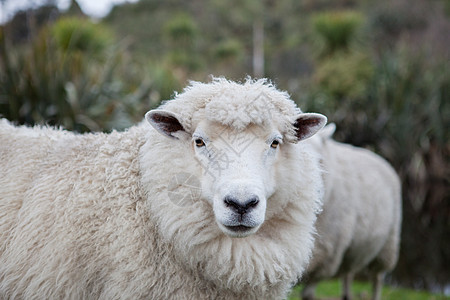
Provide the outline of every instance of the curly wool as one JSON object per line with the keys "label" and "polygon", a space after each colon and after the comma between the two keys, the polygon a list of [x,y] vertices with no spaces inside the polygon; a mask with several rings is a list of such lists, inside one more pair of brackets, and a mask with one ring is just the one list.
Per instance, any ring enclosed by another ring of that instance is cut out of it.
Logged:
{"label": "curly wool", "polygon": [[164,105],[164,109],[174,112],[183,120],[183,125],[187,131],[192,132],[201,120],[206,119],[218,122],[224,125],[229,126],[236,130],[241,130],[250,124],[262,125],[265,122],[273,122],[285,137],[287,142],[295,142],[296,140],[292,125],[296,118],[301,112],[301,111],[291,99],[287,93],[277,89],[266,79],[253,80],[249,78],[242,84],[221,78],[213,78],[212,82],[208,83],[194,82],[184,89],[183,93],[176,96],[174,100],[167,101]]}
{"label": "curly wool", "polygon": [[[180,172],[201,175],[202,169],[192,156],[189,143],[164,137],[144,122],[124,132],[100,133],[81,135],[45,127],[14,127],[3,119],[0,123],[0,216],[0,298],[17,299],[283,299],[301,275],[310,257],[313,244],[314,221],[321,204],[322,181],[317,157],[306,144],[286,144],[281,163],[276,172],[278,185],[275,193],[268,201],[266,220],[257,233],[242,239],[232,238],[222,233],[216,224],[210,204],[203,199],[198,199],[190,206],[176,206],[168,196],[168,185],[172,178]],[[250,82],[240,85],[219,79],[209,84],[194,83],[175,99],[165,104],[165,109],[181,114],[183,126],[191,131],[202,117],[211,117],[220,122],[238,128],[254,122],[268,122],[257,113],[266,108],[257,103],[231,108],[234,113],[250,107],[250,111],[234,118],[231,114],[215,115],[220,106],[215,103],[236,103],[238,98],[212,92],[237,86],[232,94],[262,87],[275,109],[271,115],[272,122],[285,125],[284,134],[289,134],[288,122],[298,111],[286,95],[263,81]]]}

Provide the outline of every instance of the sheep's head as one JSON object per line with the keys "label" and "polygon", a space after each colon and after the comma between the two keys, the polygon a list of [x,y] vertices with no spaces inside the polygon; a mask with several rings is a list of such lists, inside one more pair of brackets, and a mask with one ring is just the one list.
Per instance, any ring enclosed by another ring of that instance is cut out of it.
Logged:
{"label": "sheep's head", "polygon": [[[189,120],[177,113],[167,109],[152,110],[146,114],[146,119],[157,131],[166,136],[181,142],[189,140],[192,146],[185,150],[190,151],[203,171],[200,180],[203,199],[209,202],[212,206],[217,224],[224,233],[232,237],[244,237],[255,233],[263,223],[266,217],[266,210],[268,201],[277,189],[277,165],[286,147],[293,147],[292,144],[305,139],[313,135],[325,125],[326,119],[323,115],[311,113],[305,113],[295,110],[295,116],[286,116],[285,120],[289,120],[289,126],[284,125],[280,117],[271,118],[269,110],[268,116],[258,114],[257,108],[246,109],[250,105],[262,106],[254,101],[246,101],[242,101],[240,105],[230,106],[230,110],[238,111],[234,117],[226,110],[226,106],[219,104],[237,99],[222,99],[218,100],[209,98],[204,107],[195,112]],[[238,94],[233,97],[246,97],[246,94]]]}

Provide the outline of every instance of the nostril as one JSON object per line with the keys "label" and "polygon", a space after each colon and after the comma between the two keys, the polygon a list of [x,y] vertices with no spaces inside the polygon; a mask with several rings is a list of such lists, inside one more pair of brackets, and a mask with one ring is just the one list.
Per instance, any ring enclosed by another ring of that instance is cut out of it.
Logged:
{"label": "nostril", "polygon": [[242,203],[238,200],[234,198],[228,196],[224,198],[224,203],[225,203],[227,207],[231,207],[234,211],[240,214],[245,214],[248,210],[257,206],[259,202],[259,198],[255,196],[256,197],[251,198],[247,201],[243,203]]}
{"label": "nostril", "polygon": [[225,196],[224,202],[227,206],[228,207],[233,207],[231,208],[238,210],[236,209],[240,209],[242,208],[240,204],[239,204],[237,200],[231,197],[227,196],[226,198]]}
{"label": "nostril", "polygon": [[255,198],[252,198],[245,204],[245,208],[251,208],[256,207],[259,202],[259,198],[257,197],[253,197]]}

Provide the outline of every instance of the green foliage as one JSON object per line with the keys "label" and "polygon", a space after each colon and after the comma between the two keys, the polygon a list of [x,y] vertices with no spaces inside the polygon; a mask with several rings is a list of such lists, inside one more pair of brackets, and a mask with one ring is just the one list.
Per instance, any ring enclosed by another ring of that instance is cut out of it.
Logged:
{"label": "green foliage", "polygon": [[184,13],[178,13],[164,24],[164,31],[169,41],[169,51],[167,56],[171,65],[175,67],[181,67],[187,70],[192,71],[198,70],[201,65],[199,58],[196,52],[197,40],[199,32],[198,28],[194,20],[188,15]]}
{"label": "green foliage", "polygon": [[[326,114],[331,122],[336,122],[341,127],[346,129],[345,135],[338,134],[339,138],[357,145],[379,145],[381,153],[398,167],[403,163],[408,162],[414,152],[419,150],[422,145],[429,145],[431,140],[438,141],[442,146],[450,137],[445,129],[450,125],[448,118],[444,118],[445,114],[450,115],[450,104],[447,100],[450,92],[450,74],[448,68],[443,64],[430,62],[425,56],[413,56],[404,51],[384,55],[377,63],[364,62],[368,58],[359,58],[349,65],[347,59],[327,61],[331,66],[324,65],[322,70],[321,64],[318,69],[322,73],[316,74],[316,78],[330,78],[332,79],[314,82],[307,88],[308,92],[303,98],[307,109],[320,111]],[[344,89],[339,89],[339,84],[346,85]],[[352,75],[344,74],[352,71],[356,73]],[[352,83],[362,87],[350,87]],[[346,77],[354,76],[347,82]],[[365,79],[356,78],[360,76]]]}
{"label": "green foliage", "polygon": [[387,6],[383,6],[373,11],[370,15],[370,25],[374,34],[378,37],[389,37],[393,38],[398,37],[399,34],[405,31],[425,28],[427,24],[425,17],[425,12],[410,9],[411,4],[407,1],[398,1]]}
{"label": "green foliage", "polygon": [[350,44],[354,38],[358,29],[364,21],[364,17],[361,13],[354,11],[331,11],[329,12],[325,12],[319,13],[312,18],[313,27],[325,44],[325,48],[324,50],[325,54],[330,54],[336,51],[349,49]]}
{"label": "green foliage", "polygon": [[[420,291],[391,287],[384,285],[381,299],[386,300],[439,300],[450,299],[443,295],[436,294]],[[338,280],[329,280],[327,281],[323,281],[318,284],[316,291],[316,296],[318,300],[323,299],[337,298],[341,296],[341,282]],[[371,299],[371,293],[372,289],[371,284],[367,282],[355,281],[352,286],[352,291],[353,299],[358,300],[367,300]],[[295,287],[288,298],[288,300],[294,300],[301,299],[300,296],[303,286],[301,285]]]}
{"label": "green foliage", "polygon": [[154,64],[149,67],[149,72],[151,79],[153,88],[150,97],[153,103],[158,103],[162,100],[168,100],[173,98],[175,91],[181,91],[182,87],[175,74],[170,68],[162,65]]}
{"label": "green foliage", "polygon": [[181,50],[182,49],[175,49],[168,53],[167,56],[170,65],[174,67],[180,67],[184,69],[192,72],[197,70],[201,67],[201,63],[197,55],[193,54],[193,52]]}
{"label": "green foliage", "polygon": [[227,61],[235,59],[242,55],[243,51],[243,48],[241,43],[236,39],[228,39],[224,41],[217,44],[214,50],[214,57],[219,60],[222,61]]}
{"label": "green foliage", "polygon": [[[104,57],[100,60],[89,54],[91,49],[97,53],[98,47],[77,48],[73,50],[70,42],[67,49],[61,49],[59,42],[53,35],[56,27],[43,29],[33,41],[29,47],[19,48],[12,48],[4,38],[0,42],[0,114],[9,119],[28,124],[45,123],[62,125],[66,129],[82,132],[125,128],[139,120],[147,108],[152,105],[149,100],[145,105],[151,87],[150,82],[142,70],[138,70],[137,64],[130,61],[126,54],[124,47],[119,45],[104,51]],[[81,22],[90,22],[85,19]],[[59,26],[61,22],[54,25]]]}
{"label": "green foliage", "polygon": [[[450,70],[444,65],[430,61],[424,56],[412,56],[407,53],[398,52],[384,56],[380,62],[368,90],[365,106],[371,110],[367,111],[373,119],[368,121],[379,125],[377,135],[389,142],[391,150],[384,155],[398,163],[408,163],[415,152],[420,151],[423,155],[428,151],[428,147],[432,141],[444,146],[450,138],[449,132],[443,129],[450,127],[450,120],[444,117],[450,115],[450,104],[448,100],[450,93]],[[385,119],[384,121],[378,120],[382,115]],[[388,134],[383,134],[387,130]]]}
{"label": "green foliage", "polygon": [[173,42],[177,43],[181,40],[183,43],[190,44],[198,34],[198,28],[193,19],[188,15],[183,13],[179,13],[167,22],[164,27],[165,32],[170,38]]}
{"label": "green foliage", "polygon": [[366,54],[354,52],[356,53],[339,53],[323,59],[318,65],[314,75],[314,79],[319,89],[326,93],[330,98],[335,99],[350,98],[357,99],[365,96],[367,85],[373,74],[373,63]]}
{"label": "green foliage", "polygon": [[106,49],[113,44],[113,34],[108,28],[101,24],[96,24],[84,19],[72,17],[59,19],[52,27],[51,32],[57,46],[64,51],[75,52],[84,52],[91,55],[102,55]]}
{"label": "green foliage", "polygon": [[443,8],[448,18],[449,16],[450,18],[450,2],[447,0],[442,0],[442,2]]}

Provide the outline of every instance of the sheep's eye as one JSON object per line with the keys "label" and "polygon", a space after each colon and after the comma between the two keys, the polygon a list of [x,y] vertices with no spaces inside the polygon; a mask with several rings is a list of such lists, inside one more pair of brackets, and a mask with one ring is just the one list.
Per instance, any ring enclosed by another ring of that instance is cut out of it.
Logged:
{"label": "sheep's eye", "polygon": [[205,144],[203,140],[199,138],[198,138],[194,140],[196,147],[201,147],[205,146]]}
{"label": "sheep's eye", "polygon": [[275,148],[274,149],[278,147],[279,143],[279,141],[275,140],[271,143],[271,148]]}

